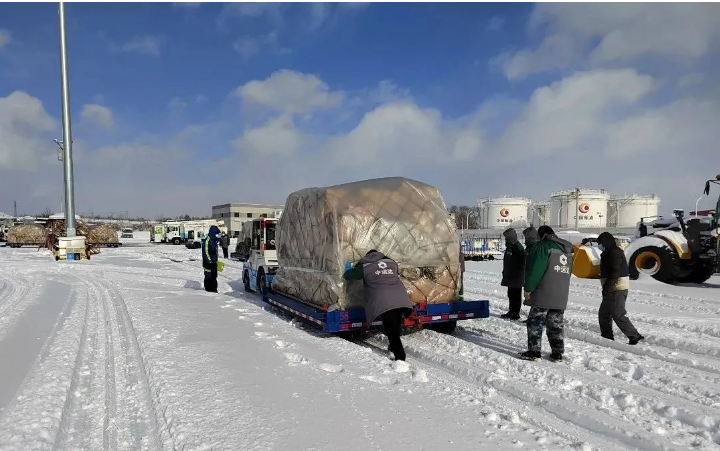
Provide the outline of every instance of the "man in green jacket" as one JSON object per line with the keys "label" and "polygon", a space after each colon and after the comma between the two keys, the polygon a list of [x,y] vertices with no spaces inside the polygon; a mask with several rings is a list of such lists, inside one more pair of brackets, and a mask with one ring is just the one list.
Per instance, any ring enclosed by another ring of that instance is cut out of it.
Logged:
{"label": "man in green jacket", "polygon": [[550,361],[561,361],[564,353],[564,311],[567,307],[573,258],[573,249],[572,244],[557,237],[550,226],[541,226],[538,230],[539,241],[532,248],[528,257],[525,284],[525,304],[531,306],[527,321],[528,341],[528,351],[521,353],[521,358],[528,360],[535,360],[541,357],[541,345],[543,328],[547,325],[547,335],[552,351]]}

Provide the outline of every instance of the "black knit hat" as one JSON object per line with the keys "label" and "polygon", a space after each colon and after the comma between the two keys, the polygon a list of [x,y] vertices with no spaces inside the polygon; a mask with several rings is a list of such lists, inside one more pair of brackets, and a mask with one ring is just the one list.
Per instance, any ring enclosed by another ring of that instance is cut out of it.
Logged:
{"label": "black knit hat", "polygon": [[553,229],[549,226],[545,225],[541,226],[540,226],[538,230],[538,234],[541,239],[545,237],[547,235],[555,235],[555,233]]}

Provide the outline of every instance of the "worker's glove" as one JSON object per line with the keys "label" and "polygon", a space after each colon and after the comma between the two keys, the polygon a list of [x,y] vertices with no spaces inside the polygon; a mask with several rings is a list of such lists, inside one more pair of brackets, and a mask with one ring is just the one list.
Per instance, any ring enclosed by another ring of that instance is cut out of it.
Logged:
{"label": "worker's glove", "polygon": [[524,305],[531,305],[531,293],[529,292],[525,292],[524,295]]}

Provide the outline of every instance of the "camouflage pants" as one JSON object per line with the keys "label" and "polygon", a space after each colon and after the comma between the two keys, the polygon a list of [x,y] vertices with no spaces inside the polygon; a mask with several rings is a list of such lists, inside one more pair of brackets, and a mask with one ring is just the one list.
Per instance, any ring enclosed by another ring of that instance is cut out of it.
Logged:
{"label": "camouflage pants", "polygon": [[528,315],[527,325],[528,339],[528,350],[533,351],[540,352],[542,339],[543,328],[547,325],[547,335],[550,346],[553,352],[564,353],[564,310],[538,308],[532,307]]}

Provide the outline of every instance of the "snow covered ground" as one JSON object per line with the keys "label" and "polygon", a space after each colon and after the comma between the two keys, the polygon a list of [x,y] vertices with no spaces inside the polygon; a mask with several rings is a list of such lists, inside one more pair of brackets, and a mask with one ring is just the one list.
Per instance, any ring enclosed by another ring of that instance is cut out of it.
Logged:
{"label": "snow covered ground", "polygon": [[720,449],[720,278],[713,278],[706,286],[672,287],[646,280],[634,282],[628,306],[631,318],[648,342],[631,348],[619,337],[615,343],[600,339],[596,315],[600,295],[598,282],[574,279],[567,319],[567,359],[565,363],[527,362],[516,358],[527,342],[524,324],[498,319],[506,305],[503,287],[499,287],[501,262],[467,263],[466,295],[491,300],[492,318],[463,322],[453,337],[425,331],[405,336],[409,362],[393,364],[386,356],[383,336],[373,335],[358,344],[325,335],[263,304],[257,296],[244,293],[240,281],[241,263],[231,261],[220,276],[220,295],[203,292],[199,251],[179,246],[150,244],[140,232],[119,249],[105,249],[89,262],[56,263],[42,250],[0,248],[0,450],[402,450],[503,450],[526,449],[627,450]]}

